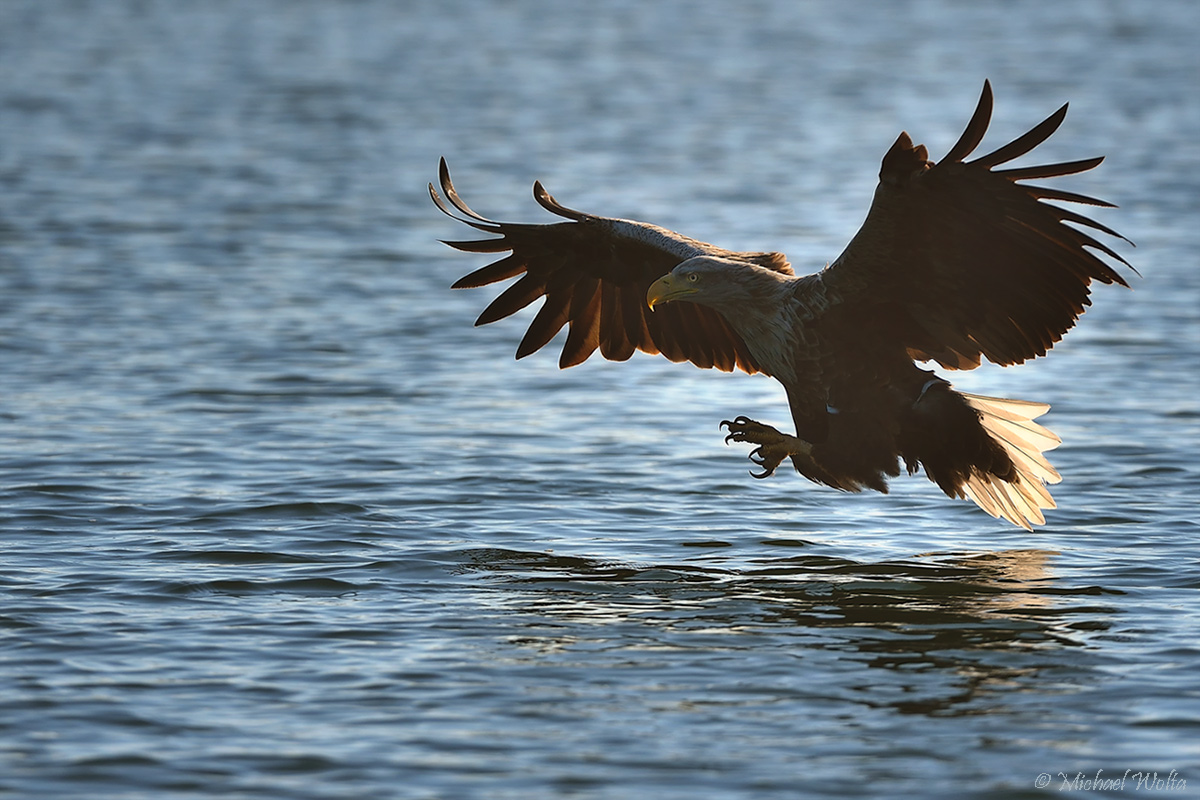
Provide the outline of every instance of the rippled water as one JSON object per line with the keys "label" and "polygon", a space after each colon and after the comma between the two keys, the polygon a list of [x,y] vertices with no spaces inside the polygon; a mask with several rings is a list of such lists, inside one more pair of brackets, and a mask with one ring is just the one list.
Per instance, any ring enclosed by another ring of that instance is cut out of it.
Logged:
{"label": "rippled water", "polygon": [[[1200,99],[1200,11],[1191,3],[666,3],[245,3],[29,2],[0,3],[0,636],[0,794],[13,797],[108,798],[1042,796],[1078,779],[1158,772],[1162,794],[1200,792],[1200,527],[1197,523],[1200,431]],[[783,393],[767,379],[714,374],[646,357],[557,371],[552,353],[512,362],[521,324],[470,327],[488,295],[445,288],[481,260],[444,250],[435,240],[462,236],[424,196],[442,154],[475,207],[502,217],[540,220],[527,188],[538,177],[568,206],[652,220],[729,247],[785,250],[802,269],[834,258],[862,219],[882,154],[902,127],[940,156],[965,124],[985,76],[997,89],[993,143],[1020,132],[1070,99],[1072,112],[1046,157],[1111,156],[1102,169],[1066,184],[1123,206],[1100,217],[1137,241],[1135,291],[1102,288],[1081,327],[1044,361],[955,377],[964,389],[1052,402],[1060,510],[1034,535],[994,521],[921,480],[898,481],[892,496],[843,496],[789,475],[755,483],[741,449],[723,446],[716,422],[742,413],[783,424]]]}

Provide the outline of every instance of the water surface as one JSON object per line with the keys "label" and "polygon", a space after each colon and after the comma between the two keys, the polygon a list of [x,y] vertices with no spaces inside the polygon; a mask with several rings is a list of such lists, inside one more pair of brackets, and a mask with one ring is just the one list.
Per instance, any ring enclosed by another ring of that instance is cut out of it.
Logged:
{"label": "water surface", "polygon": [[[0,568],[0,794],[58,798],[625,797],[1036,797],[1080,776],[1169,773],[1200,787],[1199,525],[1200,359],[1198,12],[1191,4],[1009,3],[992,7],[928,1],[869,6],[819,2],[609,4],[317,3],[128,3],[7,2],[0,6],[0,519],[5,542]],[[891,495],[843,496],[787,474],[756,483],[740,448],[723,446],[717,422],[740,414],[784,424],[783,392],[768,379],[716,374],[647,357],[558,371],[552,352],[512,362],[522,324],[470,327],[489,294],[446,289],[481,260],[439,246],[464,232],[435,212],[424,192],[444,154],[464,195],[481,211],[513,219],[543,219],[527,192],[536,177],[570,207],[654,221],[731,248],[784,250],[802,271],[834,259],[863,218],[883,152],[903,128],[940,156],[965,125],[986,76],[998,95],[992,143],[1000,144],[1071,100],[1069,120],[1044,149],[1046,159],[1110,155],[1102,169],[1062,184],[1121,204],[1099,217],[1137,242],[1135,291],[1102,287],[1082,324],[1044,361],[953,377],[965,390],[1051,402],[1060,508],[1035,535],[993,520],[920,479],[897,481]]]}

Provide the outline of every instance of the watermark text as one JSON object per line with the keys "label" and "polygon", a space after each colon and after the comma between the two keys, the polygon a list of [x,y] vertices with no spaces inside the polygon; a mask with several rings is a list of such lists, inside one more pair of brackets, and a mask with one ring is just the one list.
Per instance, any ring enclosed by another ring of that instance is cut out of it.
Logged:
{"label": "watermark text", "polygon": [[1114,773],[1107,773],[1102,769],[1097,769],[1094,774],[1086,774],[1082,772],[1071,774],[1060,772],[1053,774],[1046,772],[1039,774],[1034,781],[1035,788],[1067,792],[1081,791],[1104,792],[1132,791],[1147,792],[1185,792],[1188,782],[1173,769],[1166,773],[1155,771],[1143,771],[1130,768],[1119,776]]}

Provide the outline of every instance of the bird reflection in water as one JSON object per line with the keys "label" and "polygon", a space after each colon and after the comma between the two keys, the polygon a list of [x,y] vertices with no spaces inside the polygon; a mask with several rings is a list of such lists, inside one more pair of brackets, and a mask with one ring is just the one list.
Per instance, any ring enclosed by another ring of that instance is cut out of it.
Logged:
{"label": "bird reflection in water", "polygon": [[858,662],[858,680],[832,690],[855,702],[919,714],[975,714],[996,711],[992,693],[1037,686],[1036,677],[1055,653],[1082,647],[1081,630],[1103,629],[1115,610],[1095,604],[1096,587],[1063,587],[1051,569],[1056,552],[1036,549],[922,554],[911,559],[873,563],[810,554],[756,559],[737,569],[687,564],[629,565],[558,554],[477,548],[464,553],[463,571],[482,572],[507,584],[501,597],[490,591],[489,603],[522,617],[520,634],[509,641],[518,648],[508,658],[562,660],[595,666],[598,650],[579,651],[578,641],[596,641],[596,626],[602,626],[609,657],[635,661],[649,652],[689,653],[690,659],[717,660],[788,656],[801,671],[807,658]]}

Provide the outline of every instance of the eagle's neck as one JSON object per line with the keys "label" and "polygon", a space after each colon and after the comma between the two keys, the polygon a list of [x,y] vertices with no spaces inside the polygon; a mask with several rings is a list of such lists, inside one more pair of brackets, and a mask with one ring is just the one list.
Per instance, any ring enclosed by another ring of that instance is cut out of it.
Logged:
{"label": "eagle's neck", "polygon": [[724,314],[726,319],[743,340],[761,369],[786,384],[794,382],[796,377],[795,356],[803,326],[803,307],[796,304],[793,297],[800,279],[756,267],[742,276],[751,280],[745,287],[748,291],[750,302],[739,303],[736,309]]}
{"label": "eagle's neck", "polygon": [[773,314],[750,319],[743,318],[735,327],[762,370],[786,384],[796,382],[796,370],[793,356],[796,349],[793,316],[786,305]]}

